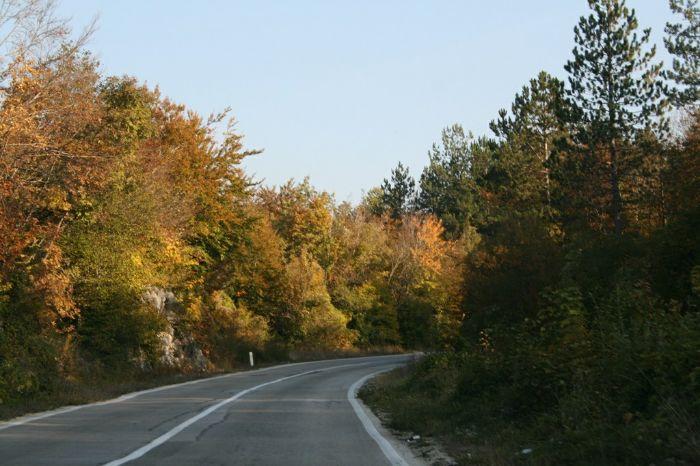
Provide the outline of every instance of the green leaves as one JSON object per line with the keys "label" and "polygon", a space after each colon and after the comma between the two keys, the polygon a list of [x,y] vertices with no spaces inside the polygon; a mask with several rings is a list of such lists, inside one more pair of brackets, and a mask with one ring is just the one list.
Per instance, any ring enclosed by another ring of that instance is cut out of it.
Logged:
{"label": "green leaves", "polygon": [[381,188],[381,206],[379,210],[381,214],[386,213],[394,220],[398,220],[415,209],[416,201],[416,197],[415,180],[410,176],[408,167],[399,162],[396,168],[392,170],[390,179],[384,179]]}
{"label": "green leaves", "polygon": [[480,182],[488,170],[492,155],[493,143],[485,138],[475,140],[471,133],[466,133],[462,127],[457,124],[442,130],[441,144],[434,144],[428,155],[429,160],[420,177],[420,190],[417,203],[419,209],[434,215],[440,219],[444,225],[446,237],[454,239],[459,237],[468,226],[478,224],[482,219],[482,206],[478,194]]}
{"label": "green leaves", "polygon": [[696,107],[700,96],[700,7],[697,0],[669,0],[670,9],[679,17],[680,23],[667,23],[665,31],[668,36],[663,40],[667,50],[674,56],[671,69],[666,71],[665,76],[675,82],[676,88],[670,90],[670,96],[676,106],[681,107]]}
{"label": "green leaves", "polygon": [[[668,129],[664,113],[666,105],[664,84],[661,78],[662,63],[654,63],[655,47],[648,47],[650,30],[646,29],[637,35],[638,25],[635,12],[628,9],[624,0],[590,0],[589,4],[592,10],[589,16],[581,18],[574,31],[576,46],[573,51],[573,59],[567,62],[565,69],[569,74],[567,94],[580,119],[573,122],[573,138],[576,145],[571,149],[578,149],[588,166],[587,172],[570,175],[583,177],[588,194],[582,201],[588,211],[597,212],[603,230],[613,230],[619,237],[627,227],[626,198],[630,198],[628,180],[636,175],[635,169],[649,154],[631,149],[630,144],[637,142],[645,133],[654,132],[660,136]],[[607,180],[603,180],[601,174],[607,172]]]}
{"label": "green leaves", "polygon": [[573,51],[574,58],[564,66],[569,75],[569,97],[583,112],[584,121],[597,127],[592,142],[597,141],[605,142],[618,139],[624,140],[633,137],[637,130],[659,125],[653,118],[661,115],[663,108],[662,98],[663,86],[660,80],[661,65],[653,63],[655,47],[646,48],[650,35],[650,29],[643,30],[641,35],[637,35],[638,24],[635,12],[628,9],[624,0],[592,0],[588,2],[593,12],[587,17],[582,17],[574,31],[576,46]]}

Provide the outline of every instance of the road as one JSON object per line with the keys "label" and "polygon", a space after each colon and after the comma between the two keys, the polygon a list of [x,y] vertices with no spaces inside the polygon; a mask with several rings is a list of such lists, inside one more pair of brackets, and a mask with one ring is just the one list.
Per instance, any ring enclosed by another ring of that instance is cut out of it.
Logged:
{"label": "road", "polygon": [[25,466],[40,465],[199,465],[375,465],[406,464],[384,436],[377,432],[354,397],[353,392],[367,376],[406,363],[413,355],[386,356],[331,360],[285,365],[232,374],[134,393],[114,400],[40,414],[0,424],[0,464]]}

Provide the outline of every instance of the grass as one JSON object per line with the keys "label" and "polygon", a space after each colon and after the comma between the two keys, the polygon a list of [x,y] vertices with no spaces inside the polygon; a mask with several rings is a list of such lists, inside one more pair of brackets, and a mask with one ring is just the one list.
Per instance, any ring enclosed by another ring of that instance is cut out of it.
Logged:
{"label": "grass", "polygon": [[294,362],[302,362],[327,359],[334,359],[360,357],[388,355],[405,353],[404,349],[398,346],[378,346],[374,347],[361,349],[356,348],[332,350],[292,350],[288,352],[289,361]]}
{"label": "grass", "polygon": [[453,403],[453,392],[458,374],[457,369],[445,367],[443,371],[430,371],[440,378],[432,381],[427,380],[425,373],[417,374],[417,364],[411,364],[379,376],[367,383],[359,392],[360,397],[390,428],[404,432],[408,432],[435,439],[450,456],[461,465],[486,465],[497,466],[517,464],[531,464],[527,455],[518,454],[522,449],[514,432],[510,432],[502,426],[498,429],[494,429],[490,426],[470,424],[461,418],[458,407]]}
{"label": "grass", "polygon": [[[482,367],[484,363],[479,358],[433,354],[414,364],[377,377],[362,388],[359,395],[390,428],[435,439],[459,464],[500,466],[507,465],[617,465],[634,466],[644,464],[686,466],[698,464],[696,418],[691,417],[696,401],[680,397],[684,392],[676,390],[678,401],[671,405],[635,413],[636,419],[624,419],[616,414],[627,412],[627,395],[623,393],[611,404],[600,404],[595,390],[604,384],[592,376],[575,391],[565,393],[553,403],[536,404],[547,396],[519,380],[493,378],[494,374],[508,373],[508,366]],[[574,407],[577,416],[565,417]],[[656,397],[661,403],[668,398]],[[481,372],[472,370],[479,365]],[[665,411],[673,407],[671,415]]]}
{"label": "grass", "polygon": [[0,403],[0,420],[6,420],[32,413],[55,409],[66,406],[84,404],[111,399],[127,393],[213,376],[222,373],[218,372],[180,373],[170,372],[170,373],[126,375],[122,378],[112,377],[78,381],[79,380],[57,382],[57,386],[50,392],[7,403]]}

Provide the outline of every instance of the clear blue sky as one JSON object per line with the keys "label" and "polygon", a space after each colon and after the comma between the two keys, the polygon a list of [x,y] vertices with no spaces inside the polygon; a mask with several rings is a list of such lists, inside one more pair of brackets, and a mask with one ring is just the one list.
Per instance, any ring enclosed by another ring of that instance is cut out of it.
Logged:
{"label": "clear blue sky", "polygon": [[[509,105],[515,92],[542,69],[563,77],[563,66],[573,47],[573,26],[587,10],[586,0],[252,0],[242,1],[118,0],[61,0],[60,13],[73,17],[76,28],[99,13],[99,28],[89,45],[108,74],[134,76],[152,86],[158,85],[164,94],[204,115],[231,106],[248,147],[264,149],[264,154],[246,162],[247,171],[268,184],[279,184],[291,177],[300,179],[308,175],[316,186],[335,193],[338,200],[359,201],[362,191],[378,184],[401,159],[417,176],[427,160],[427,151],[445,126],[456,122],[478,134],[485,134],[498,109]],[[627,0],[637,11],[641,26],[654,28],[654,39],[660,43],[664,22],[670,18],[666,0]]]}

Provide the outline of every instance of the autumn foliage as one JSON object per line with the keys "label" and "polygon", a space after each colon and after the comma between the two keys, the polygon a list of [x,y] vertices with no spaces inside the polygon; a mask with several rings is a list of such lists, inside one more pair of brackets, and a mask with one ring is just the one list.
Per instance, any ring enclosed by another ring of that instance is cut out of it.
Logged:
{"label": "autumn foliage", "polygon": [[[428,153],[423,171],[415,180],[403,163],[356,205],[340,203],[306,179],[266,187],[245,173],[240,162],[261,152],[247,148],[228,110],[205,118],[130,77],[103,76],[95,59],[69,36],[66,22],[54,19],[52,1],[9,2],[10,11],[0,10],[0,26],[17,23],[9,31],[33,31],[0,43],[0,407],[50,400],[71,389],[159,375],[227,370],[245,364],[251,350],[259,361],[278,361],[301,355],[392,349],[419,349],[431,352],[415,369],[382,394],[398,427],[452,435],[475,452],[487,451],[485,464],[695,464],[699,456],[700,332],[700,191],[697,33],[700,14],[695,0],[671,0],[681,23],[667,27],[667,46],[676,59],[667,71],[656,60],[648,31],[638,31],[635,13],[621,0],[589,0],[591,11],[576,26],[573,58],[567,63],[568,83],[543,71],[527,83],[491,124],[492,135],[476,137],[458,125],[447,126]],[[683,119],[674,129],[668,122],[670,108]],[[532,447],[532,456],[512,455]]]}
{"label": "autumn foliage", "polygon": [[[66,31],[34,20],[33,25],[53,47],[11,49],[4,58],[0,106],[0,402],[10,404],[54,394],[73,384],[88,384],[96,378],[229,369],[247,361],[247,351],[255,352],[258,360],[285,360],[292,351],[327,352],[386,347],[429,347],[444,345],[458,329],[459,256],[457,243],[443,239],[441,221],[425,213],[400,221],[372,213],[364,206],[336,205],[332,194],[318,191],[306,180],[263,188],[245,174],[239,162],[259,152],[246,149],[228,111],[204,118],[129,77],[101,76],[97,61],[66,37]],[[35,3],[45,13],[53,12],[53,3]],[[20,10],[14,21],[32,12]]]}

